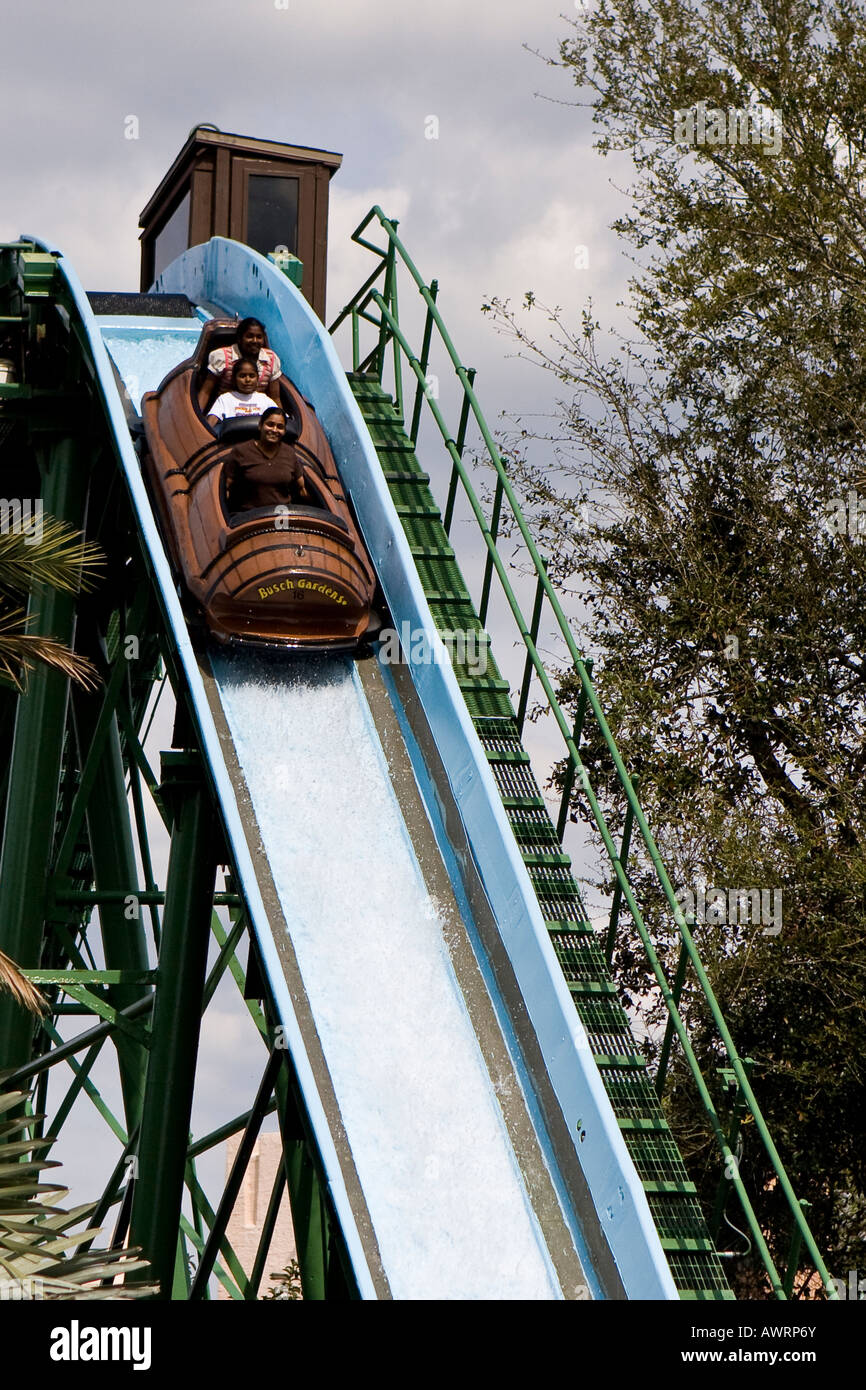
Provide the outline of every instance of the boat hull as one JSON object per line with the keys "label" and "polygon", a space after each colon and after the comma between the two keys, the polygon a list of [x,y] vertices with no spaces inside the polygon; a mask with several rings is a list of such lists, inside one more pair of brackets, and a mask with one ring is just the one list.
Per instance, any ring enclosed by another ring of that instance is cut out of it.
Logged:
{"label": "boat hull", "polygon": [[197,398],[198,383],[208,352],[236,325],[213,322],[207,325],[195,356],[171,372],[156,392],[145,394],[142,407],[146,443],[144,466],[178,576],[201,612],[205,626],[217,640],[301,650],[352,649],[376,631],[379,620],[372,610],[376,578],[348,504],[327,439],[311,405],[285,377],[279,381],[308,492],[317,505],[283,506],[230,514],[222,475],[233,445],[217,438],[202,415]]}

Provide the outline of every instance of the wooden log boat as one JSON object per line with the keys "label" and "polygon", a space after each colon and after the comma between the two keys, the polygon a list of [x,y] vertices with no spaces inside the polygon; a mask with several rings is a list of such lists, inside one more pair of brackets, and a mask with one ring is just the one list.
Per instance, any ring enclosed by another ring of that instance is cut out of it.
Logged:
{"label": "wooden log boat", "polygon": [[313,650],[352,648],[376,631],[380,621],[371,608],[376,577],[348,505],[327,439],[311,405],[285,376],[280,378],[280,393],[287,416],[286,440],[295,444],[309,495],[321,505],[295,505],[229,513],[223,474],[226,461],[239,437],[255,437],[258,421],[233,421],[220,439],[206,422],[198,402],[198,388],[211,350],[234,340],[235,321],[212,320],[205,324],[195,355],[169,373],[156,392],[146,393],[141,404],[146,442],[144,465],[176,570],[203,614],[207,628],[219,641]]}

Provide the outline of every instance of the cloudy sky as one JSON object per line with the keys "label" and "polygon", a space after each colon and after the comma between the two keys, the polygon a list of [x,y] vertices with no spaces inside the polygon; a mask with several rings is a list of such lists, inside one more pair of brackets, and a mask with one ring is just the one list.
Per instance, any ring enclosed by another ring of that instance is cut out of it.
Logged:
{"label": "cloudy sky", "polygon": [[[568,0],[440,0],[410,4],[397,0],[149,0],[145,6],[106,0],[42,0],[37,22],[6,27],[2,60],[7,132],[0,155],[0,240],[34,233],[64,249],[88,289],[138,289],[138,215],[195,124],[208,121],[227,131],[339,151],[344,164],[331,183],[329,319],[367,272],[362,255],[348,245],[348,234],[375,201],[401,222],[401,234],[426,278],[439,277],[441,308],[464,361],[478,368],[478,389],[491,421],[504,409],[539,416],[553,408],[553,389],[540,372],[509,357],[509,346],[479,309],[486,296],[521,298],[527,288],[576,317],[589,294],[604,323],[624,294],[631,267],[606,229],[625,201],[610,182],[627,183],[627,169],[593,154],[590,116],[571,104],[577,94],[568,75],[527,50],[552,55],[567,32]],[[225,1117],[215,1111],[232,1067],[239,1094],[246,1087],[236,1031],[244,1021],[227,1009],[207,1025],[214,1053],[202,1080],[202,1125]]]}
{"label": "cloudy sky", "polygon": [[[45,0],[34,62],[32,31],[7,34],[3,65],[7,109],[21,138],[3,140],[0,237],[32,232],[55,239],[73,261],[87,288],[138,288],[138,214],[195,124],[209,120],[225,130],[335,150],[345,159],[332,184],[331,312],[354,277],[340,243],[374,200],[400,219],[408,243],[426,274],[439,276],[448,310],[476,357],[502,355],[502,346],[477,315],[483,294],[520,294],[530,286],[541,296],[575,307],[590,293],[601,304],[619,297],[627,267],[605,233],[618,200],[608,184],[614,166],[592,153],[589,115],[568,104],[576,94],[567,72],[549,67],[528,49],[551,55],[568,31],[564,0],[448,0],[410,5],[391,0],[261,0],[150,0],[146,7],[91,0],[72,6]],[[589,268],[576,269],[574,247],[588,246]],[[438,139],[425,138],[431,115],[438,119]]]}
{"label": "cloudy sky", "polygon": [[[578,94],[568,71],[546,64],[589,0],[440,0],[430,5],[392,0],[183,0],[150,0],[146,7],[87,0],[75,7],[50,0],[40,9],[39,62],[33,62],[32,35],[13,30],[3,56],[4,87],[20,138],[4,141],[0,162],[0,239],[30,232],[55,242],[70,257],[87,289],[139,288],[138,215],[193,128],[206,120],[227,131],[338,151],[344,162],[331,183],[328,321],[369,273],[370,257],[349,242],[349,234],[375,201],[400,222],[400,234],[424,276],[440,281],[439,304],[464,363],[478,369],[476,388],[491,424],[506,410],[544,429],[560,388],[536,367],[517,359],[512,345],[479,308],[489,295],[520,302],[528,288],[544,303],[562,306],[573,324],[590,296],[601,323],[622,322],[621,302],[632,267],[608,227],[626,203],[629,168],[623,160],[595,154],[590,113],[574,104]],[[411,297],[403,293],[400,316],[411,318]]]}

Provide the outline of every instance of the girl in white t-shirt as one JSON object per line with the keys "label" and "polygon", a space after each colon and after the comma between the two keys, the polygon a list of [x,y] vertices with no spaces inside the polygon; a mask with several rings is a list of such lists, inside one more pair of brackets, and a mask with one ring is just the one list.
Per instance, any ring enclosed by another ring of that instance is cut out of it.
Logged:
{"label": "girl in white t-shirt", "polygon": [[232,370],[232,390],[225,392],[218,397],[207,417],[207,423],[214,427],[222,420],[243,416],[259,416],[273,404],[270,398],[258,389],[259,381],[256,362],[242,357],[235,364]]}

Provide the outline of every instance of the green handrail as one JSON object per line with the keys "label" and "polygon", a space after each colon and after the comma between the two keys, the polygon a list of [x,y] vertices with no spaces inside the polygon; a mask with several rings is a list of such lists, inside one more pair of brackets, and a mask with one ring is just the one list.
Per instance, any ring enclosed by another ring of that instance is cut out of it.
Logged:
{"label": "green handrail", "polygon": [[[424,396],[453,464],[447,511],[450,522],[457,481],[461,484],[488,551],[485,569],[485,592],[489,587],[489,576],[495,571],[527,652],[525,687],[533,671],[540,683],[568,753],[567,779],[580,781],[614,873],[617,905],[624,899],[669,1014],[669,1025],[681,1044],[729,1178],[741,1204],[750,1231],[777,1299],[789,1297],[789,1281],[780,1277],[771,1256],[690,1040],[678,1004],[680,990],[670,987],[580,754],[570,725],[554,691],[536,645],[538,614],[527,624],[496,546],[499,506],[490,528],[461,456],[469,411],[474,417],[497,478],[496,497],[499,504],[504,494],[537,576],[537,605],[546,598],[579,680],[581,704],[591,710],[614,765],[625,799],[629,830],[636,825],[681,937],[683,957],[692,967],[724,1047],[743,1107],[749,1112],[793,1217],[793,1230],[808,1252],[829,1300],[839,1298],[771,1136],[726,1023],[596,693],[587,668],[538,551],[473,388],[475,370],[463,367],[436,305],[436,281],[427,286],[396,233],[396,224],[375,205],[353,233],[352,240],[381,258],[381,262],[330,326],[331,334],[351,315],[353,334],[353,364],[356,371],[375,364],[377,380],[382,383],[388,339],[394,352],[395,400],[402,411],[401,353],[418,380],[411,436],[417,439],[417,402]],[[436,402],[425,388],[431,334],[434,324],[464,391],[457,444]],[[414,354],[400,325],[396,295],[398,257],[414,281],[426,307],[424,340],[420,356]],[[357,337],[360,318],[378,328],[378,344],[361,364]],[[385,250],[361,236],[373,219],[377,219],[389,242]],[[384,273],[383,295],[373,286]],[[375,304],[379,318],[368,310]]]}

